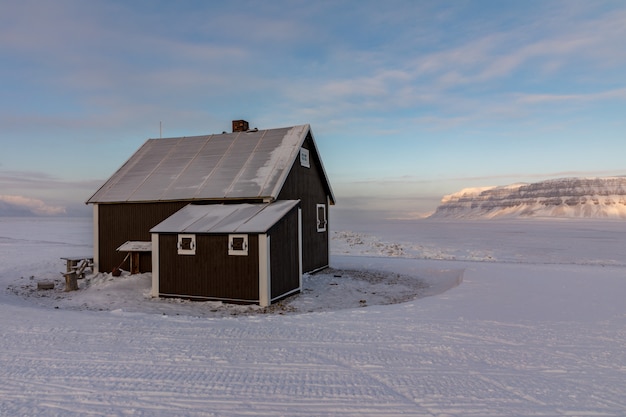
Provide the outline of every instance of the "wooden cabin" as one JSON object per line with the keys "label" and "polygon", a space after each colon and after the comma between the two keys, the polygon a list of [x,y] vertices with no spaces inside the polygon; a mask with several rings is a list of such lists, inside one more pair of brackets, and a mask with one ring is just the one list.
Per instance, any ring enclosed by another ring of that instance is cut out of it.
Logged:
{"label": "wooden cabin", "polygon": [[[247,121],[233,121],[233,132],[191,137],[148,139],[130,158],[86,203],[93,205],[94,233],[94,269],[100,272],[110,272],[124,262],[125,254],[117,250],[127,242],[152,242],[152,252],[141,252],[138,262],[140,272],[153,272],[152,295],[266,304],[300,290],[301,274],[325,268],[329,263],[328,206],[336,202],[309,125],[263,130],[249,130]],[[247,255],[233,254],[231,246],[240,247],[245,242],[241,236],[246,236]],[[195,254],[180,252],[179,247],[190,249],[195,248]],[[250,215],[246,220],[248,227],[234,220]]]}
{"label": "wooden cabin", "polygon": [[272,203],[260,204],[241,204],[197,205],[191,204],[174,214],[151,230],[154,251],[152,273],[153,289],[158,288],[161,296],[191,298],[201,300],[220,300],[238,303],[255,303],[266,305],[300,291],[301,287],[301,213],[299,200],[283,200]]}

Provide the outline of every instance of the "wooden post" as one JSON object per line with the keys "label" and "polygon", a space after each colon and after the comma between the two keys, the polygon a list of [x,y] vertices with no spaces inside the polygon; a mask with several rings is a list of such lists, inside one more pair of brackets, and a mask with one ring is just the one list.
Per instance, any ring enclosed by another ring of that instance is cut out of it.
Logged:
{"label": "wooden post", "polygon": [[65,290],[66,292],[79,290],[78,289],[77,279],[77,275],[76,272],[72,271],[73,272],[68,272],[64,274],[63,274],[65,278]]}
{"label": "wooden post", "polygon": [[270,236],[266,234],[258,234],[259,270],[259,305],[262,307],[268,307],[271,303],[271,269],[270,246]]}
{"label": "wooden post", "polygon": [[130,273],[133,274],[137,274],[140,272],[139,265],[139,252],[131,252],[130,269]]}
{"label": "wooden post", "polygon": [[151,236],[151,247],[152,255],[151,259],[152,265],[152,270],[151,297],[158,298],[159,296],[159,239],[159,234],[154,232]]}

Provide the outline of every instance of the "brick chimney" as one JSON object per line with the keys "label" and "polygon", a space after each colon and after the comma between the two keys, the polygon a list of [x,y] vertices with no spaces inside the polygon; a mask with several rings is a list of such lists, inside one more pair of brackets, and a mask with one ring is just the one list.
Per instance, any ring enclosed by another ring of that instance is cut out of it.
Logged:
{"label": "brick chimney", "polygon": [[249,124],[247,121],[243,120],[233,120],[232,123],[232,131],[235,132],[245,132],[249,130]]}

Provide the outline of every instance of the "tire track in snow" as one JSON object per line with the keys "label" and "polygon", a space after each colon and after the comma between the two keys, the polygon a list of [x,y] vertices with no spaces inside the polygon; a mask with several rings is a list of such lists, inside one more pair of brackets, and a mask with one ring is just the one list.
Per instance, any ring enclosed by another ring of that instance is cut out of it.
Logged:
{"label": "tire track in snow", "polygon": [[[365,378],[363,380],[371,382],[373,386],[379,387],[389,395],[396,399],[400,405],[404,404],[409,406],[412,410],[414,408],[419,409],[421,408],[414,398],[399,390],[384,379],[378,376],[374,371],[374,369],[379,369],[383,366],[375,365],[366,365],[360,366],[340,360],[329,355],[324,355],[319,352],[315,352],[314,355],[325,361],[331,362],[340,367],[352,373],[358,374]],[[425,410],[418,410],[425,415],[431,415]]]}

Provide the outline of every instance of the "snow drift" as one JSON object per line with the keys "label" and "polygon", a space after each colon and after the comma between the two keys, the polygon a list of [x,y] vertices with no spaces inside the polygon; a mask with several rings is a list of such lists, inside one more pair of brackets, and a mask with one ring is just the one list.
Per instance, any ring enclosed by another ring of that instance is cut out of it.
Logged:
{"label": "snow drift", "polygon": [[626,177],[606,177],[604,178],[566,178],[544,181],[530,184],[524,183],[502,186],[464,189],[456,193],[444,196],[438,208],[430,217],[435,218],[485,218],[508,217],[556,217],[579,218],[605,218],[626,219]]}

